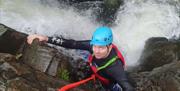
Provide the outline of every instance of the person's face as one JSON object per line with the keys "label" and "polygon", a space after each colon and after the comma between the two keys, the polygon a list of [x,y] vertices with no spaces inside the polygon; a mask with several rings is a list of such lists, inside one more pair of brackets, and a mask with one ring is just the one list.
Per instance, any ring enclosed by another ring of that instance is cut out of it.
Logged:
{"label": "person's face", "polygon": [[94,56],[98,59],[104,58],[108,56],[109,52],[111,46],[101,46],[93,45],[92,49],[93,47],[93,50]]}

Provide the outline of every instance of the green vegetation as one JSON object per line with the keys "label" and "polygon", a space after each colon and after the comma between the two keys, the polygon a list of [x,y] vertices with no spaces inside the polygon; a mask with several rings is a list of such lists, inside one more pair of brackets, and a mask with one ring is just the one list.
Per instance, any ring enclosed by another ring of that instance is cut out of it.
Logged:
{"label": "green vegetation", "polygon": [[66,69],[60,68],[62,69],[59,69],[58,73],[58,77],[64,80],[69,81],[69,77],[70,79],[69,74],[70,74],[67,69]]}

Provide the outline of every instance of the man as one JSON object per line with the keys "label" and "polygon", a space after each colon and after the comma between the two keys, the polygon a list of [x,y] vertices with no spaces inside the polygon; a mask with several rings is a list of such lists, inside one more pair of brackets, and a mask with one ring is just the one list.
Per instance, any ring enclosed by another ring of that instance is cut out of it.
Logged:
{"label": "man", "polygon": [[90,66],[96,77],[97,78],[100,80],[104,88],[108,91],[134,91],[134,89],[130,84],[128,81],[126,74],[124,70],[124,65],[125,63],[123,57],[119,51],[118,50],[116,46],[112,44],[113,40],[113,37],[112,30],[108,27],[103,26],[96,29],[96,31],[94,32],[91,40],[78,41],[65,39],[64,38],[48,37],[40,35],[30,35],[27,37],[27,41],[30,45],[34,39],[38,37],[39,41],[45,42],[61,46],[66,48],[77,49],[88,50],[93,55],[89,56],[89,62]]}

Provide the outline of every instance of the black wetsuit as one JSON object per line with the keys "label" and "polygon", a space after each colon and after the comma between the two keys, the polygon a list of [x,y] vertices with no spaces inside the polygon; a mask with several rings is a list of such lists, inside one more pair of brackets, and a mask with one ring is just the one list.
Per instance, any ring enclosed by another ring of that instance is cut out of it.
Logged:
{"label": "black wetsuit", "polygon": [[[123,90],[124,91],[134,91],[134,89],[130,84],[128,81],[126,74],[124,70],[122,62],[121,63],[120,59],[116,59],[118,60],[113,63],[113,64],[109,66],[104,69],[103,69],[98,72],[101,76],[106,78],[110,80],[110,85],[104,87],[107,89],[113,89],[111,88],[115,85],[114,84],[118,83],[121,87]],[[77,49],[86,50],[90,52],[90,53],[94,52],[92,50],[92,46],[90,44],[90,40],[81,41],[77,41],[68,39],[53,37],[49,37],[48,42],[49,43],[61,46],[66,48]],[[101,59],[96,59],[94,56],[93,61],[98,67],[99,65],[99,67],[105,64],[106,63],[115,56],[116,56],[116,52],[115,49],[112,49],[110,53],[107,58]],[[114,90],[109,90],[112,91],[116,91]]]}

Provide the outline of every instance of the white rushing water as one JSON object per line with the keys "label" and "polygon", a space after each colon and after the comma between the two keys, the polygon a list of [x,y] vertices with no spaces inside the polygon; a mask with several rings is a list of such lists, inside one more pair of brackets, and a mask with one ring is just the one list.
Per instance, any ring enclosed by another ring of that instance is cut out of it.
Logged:
{"label": "white rushing water", "polygon": [[[179,10],[178,1],[174,0],[155,0],[157,1],[149,0],[126,0],[125,4],[121,7],[117,13],[117,19],[115,22],[115,26],[112,27],[114,35],[114,43],[118,45],[122,52],[125,57],[128,66],[132,66],[138,64],[138,60],[143,49],[146,40],[151,37],[165,37],[169,38],[175,35],[180,35],[179,25],[180,21],[178,12]],[[91,38],[92,33],[99,25],[91,15],[91,10],[89,10],[82,15],[75,11],[72,7],[68,7],[68,8],[58,4],[57,0],[0,0],[0,22],[21,32],[31,34],[36,33],[50,36],[55,35],[63,35],[64,37],[76,39],[87,39]]]}
{"label": "white rushing water", "polygon": [[[90,35],[93,31],[97,26],[97,24],[88,17],[82,16],[72,8],[70,7],[71,8],[64,7],[58,4],[59,3],[55,0],[0,0],[0,22],[21,32],[32,34],[34,33],[46,35],[50,36],[55,35],[61,35],[77,39],[87,39],[91,38]],[[87,32],[91,33],[87,35]]]}
{"label": "white rushing water", "polygon": [[126,0],[126,2],[124,6],[119,10],[116,22],[117,26],[113,28],[115,33],[115,40],[117,44],[121,46],[124,53],[126,57],[127,63],[127,64],[131,65],[138,64],[138,62],[137,62],[144,47],[145,42],[148,38],[153,37],[165,37],[170,38],[174,36],[179,36],[180,32],[180,28],[179,25],[180,23],[178,11],[179,6],[176,6],[179,4],[174,0],[155,0],[157,1],[149,0]]}

